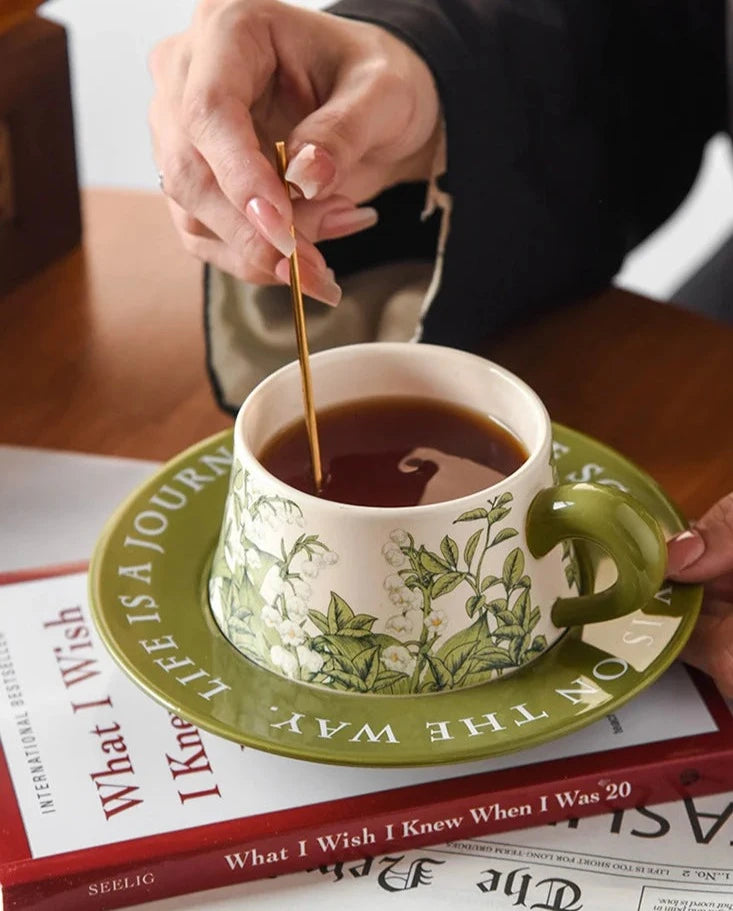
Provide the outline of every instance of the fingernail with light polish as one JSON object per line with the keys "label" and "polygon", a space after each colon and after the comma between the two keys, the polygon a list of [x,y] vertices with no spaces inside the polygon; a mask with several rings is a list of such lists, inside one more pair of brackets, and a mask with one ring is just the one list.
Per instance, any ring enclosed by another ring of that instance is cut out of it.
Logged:
{"label": "fingernail with light polish", "polygon": [[339,285],[332,280],[328,275],[324,274],[315,281],[310,293],[319,300],[331,306],[335,306],[339,304],[342,296],[342,290]]}
{"label": "fingernail with light polish", "polygon": [[327,271],[327,265],[323,256],[317,248],[310,245],[304,248],[301,240],[297,247],[298,256],[299,262],[308,262],[316,271],[323,272]]}
{"label": "fingernail with light polish", "polygon": [[295,249],[295,241],[290,232],[288,224],[284,221],[282,216],[267,200],[255,196],[247,205],[245,211],[250,222],[263,236],[285,256],[290,256]]}
{"label": "fingernail with light polish", "polygon": [[[304,293],[334,307],[341,301],[342,291],[338,284],[333,279],[333,271],[327,268],[324,272],[314,272],[310,270],[310,274],[305,274],[306,270],[300,270]],[[289,284],[289,260],[283,259],[276,264],[275,274],[284,283]]]}
{"label": "fingernail with light polish", "polygon": [[378,221],[378,213],[376,209],[366,206],[364,207],[356,208],[333,212],[325,215],[321,222],[320,233],[323,238],[335,238],[352,234],[373,227]]}
{"label": "fingernail with light polish", "polygon": [[679,534],[670,540],[667,545],[668,553],[668,571],[673,574],[678,573],[690,567],[702,557],[705,551],[705,541],[697,531],[690,529]]}
{"label": "fingernail with light polish", "polygon": [[310,143],[303,146],[291,160],[285,174],[286,180],[296,186],[306,199],[312,199],[332,182],[335,176],[335,165],[329,153],[311,143]]}

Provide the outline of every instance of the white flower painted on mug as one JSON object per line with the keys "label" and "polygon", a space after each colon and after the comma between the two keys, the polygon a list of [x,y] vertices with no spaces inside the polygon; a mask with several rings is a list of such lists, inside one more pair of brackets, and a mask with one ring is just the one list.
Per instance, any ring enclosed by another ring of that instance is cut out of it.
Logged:
{"label": "white flower painted on mug", "polygon": [[332,551],[327,551],[320,556],[320,559],[323,564],[327,566],[333,566],[339,562],[339,558],[338,554]]}
{"label": "white flower painted on mug", "polygon": [[260,617],[265,625],[271,628],[276,628],[282,621],[282,617],[279,611],[269,604],[262,607],[260,613]]}
{"label": "white flower painted on mug", "polygon": [[409,609],[422,609],[423,605],[423,593],[418,589],[406,589],[406,594],[403,596],[406,603],[409,607]]}
{"label": "white flower painted on mug", "polygon": [[320,569],[319,563],[316,560],[311,559],[304,561],[299,570],[301,574],[308,578],[313,579],[318,576]]}
{"label": "white flower painted on mug", "polygon": [[256,482],[253,477],[249,472],[246,472],[247,478],[247,498],[250,503],[256,501],[265,494],[264,492]]}
{"label": "white flower painted on mug", "polygon": [[324,660],[320,654],[304,645],[299,645],[296,650],[299,663],[302,669],[314,674],[321,670]]}
{"label": "white flower painted on mug", "polygon": [[382,653],[382,660],[385,666],[390,670],[403,673],[408,675],[412,673],[416,663],[415,659],[404,646],[390,645]]}
{"label": "white flower painted on mug", "polygon": [[385,628],[386,631],[395,635],[410,634],[413,630],[413,625],[411,621],[406,615],[399,613],[391,617],[386,621]]}
{"label": "white flower painted on mug", "polygon": [[267,602],[273,604],[283,595],[291,595],[290,586],[286,586],[285,582],[280,575],[280,567],[275,563],[266,574],[259,588],[260,593],[263,599]]}
{"label": "white flower painted on mug", "polygon": [[227,504],[225,509],[224,518],[227,524],[236,526],[238,524],[235,503],[235,496],[230,496],[227,501]]}
{"label": "white flower painted on mug", "polygon": [[243,533],[248,537],[252,537],[256,535],[258,523],[256,521],[248,512],[244,512],[241,519]]}
{"label": "white flower painted on mug", "polygon": [[243,555],[248,569],[256,569],[261,567],[261,558],[259,552],[254,548],[248,548]]}
{"label": "white flower painted on mug", "polygon": [[399,547],[410,545],[410,538],[407,532],[402,529],[395,529],[390,533],[389,537],[392,542]]}
{"label": "white flower painted on mug", "polygon": [[225,614],[226,601],[223,591],[223,579],[219,576],[213,576],[209,585],[209,597],[211,609],[217,618],[222,618]]}
{"label": "white flower painted on mug", "polygon": [[437,610],[433,609],[425,619],[425,625],[430,632],[440,635],[445,630],[448,621],[445,612],[442,610]]}
{"label": "white flower painted on mug", "polygon": [[402,577],[396,574],[393,574],[385,578],[384,583],[384,588],[391,593],[397,593],[405,588]]}
{"label": "white flower painted on mug", "polygon": [[275,529],[280,525],[276,507],[272,507],[268,504],[264,504],[260,509],[254,519],[255,523],[259,523],[263,526],[268,528]]}
{"label": "white flower painted on mug", "polygon": [[403,612],[403,614],[408,621],[412,626],[413,630],[419,629],[423,622],[422,600],[419,608],[411,608]]}
{"label": "white flower painted on mug", "polygon": [[287,600],[287,610],[289,617],[293,620],[302,621],[307,617],[308,611],[308,605],[303,599],[297,596],[293,596]]}
{"label": "white flower painted on mug", "polygon": [[275,509],[275,514],[279,524],[285,523],[286,524],[292,524],[297,514],[297,512],[288,505],[281,502],[276,504]]}
{"label": "white flower painted on mug", "polygon": [[295,504],[290,501],[279,501],[274,506],[274,514],[277,524],[295,524],[301,526],[303,525],[303,519],[299,509]]}
{"label": "white flower painted on mug", "polygon": [[389,598],[394,605],[402,609],[403,613],[408,610],[422,608],[423,602],[423,595],[419,589],[411,589],[403,584],[398,588],[394,588],[390,590]]}
{"label": "white flower painted on mug", "polygon": [[286,590],[286,584],[284,579],[280,575],[278,568],[275,566],[268,575],[269,577],[269,587],[274,595],[278,595],[283,594]]}
{"label": "white flower painted on mug", "polygon": [[285,675],[292,678],[297,674],[298,666],[298,662],[296,656],[291,652],[279,645],[271,646],[270,653],[270,660],[273,665],[280,668]]}
{"label": "white flower painted on mug", "polygon": [[309,598],[312,592],[310,585],[302,579],[290,579],[290,584],[295,595],[305,600]]}
{"label": "white flower painted on mug", "polygon": [[277,628],[279,634],[282,640],[285,645],[294,646],[302,644],[305,640],[306,636],[302,628],[297,624],[291,620],[285,620],[280,623]]}
{"label": "white flower painted on mug", "polygon": [[235,574],[241,553],[241,546],[230,537],[224,542],[224,558],[230,573]]}
{"label": "white flower painted on mug", "polygon": [[394,568],[399,568],[403,566],[407,563],[407,558],[402,552],[399,546],[391,542],[385,544],[382,548],[382,553],[387,563]]}

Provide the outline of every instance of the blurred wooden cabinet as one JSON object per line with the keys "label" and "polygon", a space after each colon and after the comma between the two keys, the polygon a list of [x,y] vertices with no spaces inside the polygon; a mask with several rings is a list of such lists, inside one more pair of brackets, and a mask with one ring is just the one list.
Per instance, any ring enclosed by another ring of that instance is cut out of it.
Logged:
{"label": "blurred wooden cabinet", "polygon": [[35,16],[28,16],[0,32],[0,293],[33,274],[77,244],[81,235],[81,226],[67,42],[64,27]]}

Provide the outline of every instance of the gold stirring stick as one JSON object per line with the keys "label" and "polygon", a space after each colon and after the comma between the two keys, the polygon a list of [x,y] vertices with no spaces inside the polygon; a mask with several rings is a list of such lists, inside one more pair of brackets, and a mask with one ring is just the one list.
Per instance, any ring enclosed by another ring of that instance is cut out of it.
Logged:
{"label": "gold stirring stick", "polygon": [[[321,457],[313,395],[303,301],[301,287],[297,252],[295,250],[289,258],[290,270],[290,281],[297,346],[300,367],[306,427],[311,457],[313,475],[316,492],[320,493],[323,482]],[[287,167],[287,155],[284,142],[279,141],[275,143],[277,166],[280,177],[287,191],[289,190],[285,175]],[[295,239],[295,227],[291,224],[290,229],[291,236]]]}

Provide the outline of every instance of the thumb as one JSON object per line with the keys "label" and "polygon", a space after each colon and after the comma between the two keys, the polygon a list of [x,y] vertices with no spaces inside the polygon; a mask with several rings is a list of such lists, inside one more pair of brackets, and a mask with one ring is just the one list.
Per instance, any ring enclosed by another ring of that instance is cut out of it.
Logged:
{"label": "thumb", "polygon": [[353,174],[355,167],[373,149],[378,148],[382,151],[399,136],[400,131],[405,129],[409,114],[400,92],[391,85],[391,96],[383,93],[385,78],[365,68],[362,72],[356,67],[335,90],[333,95],[319,108],[307,117],[295,128],[288,141],[290,160],[286,173],[287,180],[298,188],[305,198],[309,200],[336,192]]}
{"label": "thumb", "polygon": [[701,582],[711,580],[733,570],[733,492],[717,502],[692,528],[677,535],[668,542],[668,577],[680,582]]}

